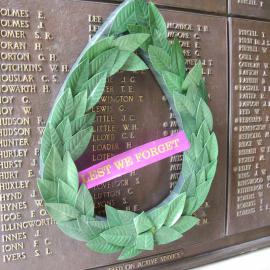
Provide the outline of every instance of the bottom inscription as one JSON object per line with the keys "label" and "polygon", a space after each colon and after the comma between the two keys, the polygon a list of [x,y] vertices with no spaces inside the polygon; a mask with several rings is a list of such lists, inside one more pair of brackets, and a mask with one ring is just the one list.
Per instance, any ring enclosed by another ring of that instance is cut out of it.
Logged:
{"label": "bottom inscription", "polygon": [[141,269],[157,265],[160,265],[164,263],[173,262],[178,260],[184,256],[184,251],[185,250],[181,249],[180,250],[169,253],[156,256],[154,256],[131,262],[116,265],[107,267],[107,270],[130,270]]}

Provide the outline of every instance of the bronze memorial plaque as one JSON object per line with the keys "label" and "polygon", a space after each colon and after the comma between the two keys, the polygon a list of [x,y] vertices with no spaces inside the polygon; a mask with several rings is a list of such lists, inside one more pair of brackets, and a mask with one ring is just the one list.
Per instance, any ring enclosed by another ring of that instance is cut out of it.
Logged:
{"label": "bronze memorial plaque", "polygon": [[226,1],[222,0],[214,0],[216,1],[208,0],[191,0],[193,1],[187,0],[180,0],[182,1],[176,0],[168,0],[170,1],[162,0],[156,0],[155,3],[166,6],[178,7],[180,8],[191,9],[196,10],[213,12],[218,13],[226,13]]}
{"label": "bronze memorial plaque", "polygon": [[[89,251],[84,243],[70,239],[57,228],[45,209],[40,198],[36,183],[38,178],[40,137],[43,133],[46,120],[61,86],[70,69],[88,41],[106,18],[116,8],[114,4],[87,1],[43,0],[2,0],[0,10],[1,27],[0,32],[1,67],[0,82],[0,179],[1,251],[0,269],[9,270],[35,269],[44,270],[56,268],[78,270],[99,268],[108,270],[125,269],[108,266],[119,263],[116,255],[102,255]],[[144,252],[137,260],[136,268],[133,263],[127,269],[138,269],[173,262],[187,256],[211,249],[211,243],[225,237],[226,211],[228,101],[228,76],[227,19],[222,17],[162,9],[162,13],[167,21],[169,39],[180,38],[188,67],[192,67],[200,58],[202,62],[210,98],[210,106],[214,115],[214,129],[218,137],[220,156],[216,177],[208,198],[204,205],[195,214],[200,218],[200,224],[179,241],[158,248],[152,252]],[[167,102],[154,78],[150,72],[124,73],[122,72],[108,80],[104,95],[98,105],[93,110],[98,114],[90,147],[77,162],[78,169],[82,169],[128,149],[173,133],[178,129],[176,122]],[[117,208],[139,212],[153,207],[168,195],[177,180],[181,167],[181,155],[177,155],[97,187],[91,190],[95,201],[96,213],[104,215],[104,204],[109,204]],[[257,197],[264,191],[256,190],[257,207],[263,199],[263,212],[267,213],[267,175],[262,175],[268,156],[267,140],[261,137],[262,144],[255,158],[259,167],[253,169],[259,176],[252,176],[251,180],[264,178],[265,191],[262,197]],[[268,24],[259,24],[265,27],[265,32],[254,30],[259,36],[260,42],[257,53],[246,52],[243,56],[252,58],[267,73],[263,50],[267,50],[267,30]],[[256,119],[262,118],[265,123],[259,123],[261,136],[268,134],[266,130],[261,130],[264,126],[268,128],[266,112],[267,87],[262,98],[256,91],[248,92],[261,102]],[[205,1],[204,7],[215,12],[221,11],[223,0],[208,6],[211,1]],[[238,152],[234,153],[233,166],[238,168]],[[233,98],[238,102],[241,85]],[[236,35],[241,24],[237,22],[234,29]],[[238,146],[238,137],[242,132],[233,133]],[[237,106],[233,112],[236,118],[239,112]],[[232,194],[236,193],[236,183],[232,187]],[[196,250],[196,246],[206,244],[203,248]],[[256,24],[249,27],[251,34]],[[229,231],[238,231],[238,228],[232,227]],[[259,137],[251,141],[257,144]],[[148,262],[145,257],[154,256]],[[253,186],[260,187],[261,182]],[[236,205],[236,198],[231,202]],[[258,215],[261,208],[256,208]],[[231,209],[233,216],[236,209]],[[263,159],[260,163],[256,158]],[[260,68],[259,75],[263,77]],[[235,88],[237,83],[233,82]]]}
{"label": "bronze memorial plaque", "polygon": [[238,15],[252,17],[264,19],[270,19],[270,1],[268,0],[249,0],[251,1],[245,0],[229,0],[229,13],[234,15]]}
{"label": "bronze memorial plaque", "polygon": [[153,2],[159,5],[170,7],[175,7],[193,10],[204,11],[206,11],[216,13],[220,13],[225,14],[226,12],[226,0],[191,0],[154,0]]}
{"label": "bronze memorial plaque", "polygon": [[249,21],[244,19],[230,19],[231,37],[230,45],[231,51],[231,106],[230,143],[229,198],[228,229],[229,234],[233,234],[266,226],[270,224],[270,178],[269,173],[270,149],[270,121],[269,117],[270,109],[269,67],[270,63],[269,50],[270,52],[270,23]]}

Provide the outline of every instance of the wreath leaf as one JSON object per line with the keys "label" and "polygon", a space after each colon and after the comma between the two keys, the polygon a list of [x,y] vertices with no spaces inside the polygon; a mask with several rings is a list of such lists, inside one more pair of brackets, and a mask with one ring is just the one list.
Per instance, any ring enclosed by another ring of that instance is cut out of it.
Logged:
{"label": "wreath leaf", "polygon": [[183,235],[171,227],[163,226],[162,228],[157,231],[154,237],[155,241],[158,245],[162,245],[167,244],[171,242],[175,241],[181,238],[182,236]]}
{"label": "wreath leaf", "polygon": [[81,117],[79,117],[75,119],[71,122],[71,126],[72,134],[78,133],[79,131],[88,127],[92,125],[95,119],[95,113],[91,112],[90,112]]}
{"label": "wreath leaf", "polygon": [[121,69],[122,69],[122,68],[130,56],[131,54],[131,52],[126,50],[120,50],[118,53],[116,60],[113,67],[112,68],[110,72],[110,75],[112,75],[116,73]]}
{"label": "wreath leaf", "polygon": [[61,180],[59,178],[57,181],[58,185],[58,189],[57,198],[58,203],[62,203],[72,205],[76,204],[75,203],[76,194],[77,194],[71,187]]}
{"label": "wreath leaf", "polygon": [[198,62],[191,70],[187,75],[183,83],[182,88],[187,90],[188,88],[194,84],[197,87],[201,85],[202,77],[202,75],[203,71],[201,62]]}
{"label": "wreath leaf", "polygon": [[49,202],[56,202],[57,200],[57,183],[50,180],[43,179],[39,179],[37,184],[42,197],[44,201]]}
{"label": "wreath leaf", "polygon": [[75,208],[68,204],[58,203],[45,203],[46,207],[49,213],[53,218],[56,222],[61,222],[68,221],[76,219],[80,216],[80,212]]}
{"label": "wreath leaf", "polygon": [[134,233],[135,229],[132,225],[123,225],[121,226],[117,226],[109,229],[105,231],[100,234],[107,242],[114,245],[123,246],[127,246],[131,244],[135,241],[136,238]]}
{"label": "wreath leaf", "polygon": [[141,45],[145,43],[150,36],[149,34],[145,33],[132,33],[134,34],[130,34],[118,37],[116,40],[115,38],[114,45],[117,47],[121,50],[125,50],[131,52],[133,52],[138,49]]}
{"label": "wreath leaf", "polygon": [[213,128],[213,120],[211,112],[209,108],[206,104],[204,100],[202,98],[199,103],[196,115],[196,124],[198,128],[200,127],[203,121],[207,121],[206,122],[208,126],[208,130],[212,130]]}
{"label": "wreath leaf", "polygon": [[179,43],[179,40],[175,39],[174,40],[172,44],[171,63],[172,69],[179,79],[179,86],[181,87],[184,80],[186,76],[186,70],[185,59],[183,51]]}
{"label": "wreath leaf", "polygon": [[83,153],[88,145],[93,132],[93,128],[91,127],[90,127],[80,131],[74,135],[70,138],[67,138],[66,142],[65,140],[64,148],[66,152],[70,152],[70,154],[73,160],[77,160]]}
{"label": "wreath leaf", "polygon": [[62,172],[62,176],[61,179],[65,180],[68,185],[75,191],[77,192],[79,187],[78,171],[73,161],[69,152],[67,151],[65,154],[63,161],[63,168],[61,168]]}
{"label": "wreath leaf", "polygon": [[121,251],[121,247],[114,245],[111,244],[106,241],[103,237],[99,236],[94,239],[87,242],[87,244],[86,244],[89,249],[94,251],[97,252],[105,254],[110,254],[115,253]]}
{"label": "wreath leaf", "polygon": [[80,241],[84,241],[86,240],[85,235],[81,230],[78,224],[78,221],[76,220],[72,220],[70,221],[60,222],[59,221],[58,226],[62,232],[63,232],[67,235],[76,240]]}
{"label": "wreath leaf", "polygon": [[132,53],[129,57],[125,63],[121,68],[121,70],[126,71],[132,71],[147,70],[148,68],[148,67],[141,58],[136,55],[137,54]]}
{"label": "wreath leaf", "polygon": [[149,230],[153,227],[153,225],[151,221],[146,214],[147,213],[142,212],[141,214],[134,218],[135,229],[136,229],[137,234],[140,234],[145,232]]}
{"label": "wreath leaf", "polygon": [[184,209],[186,197],[186,193],[182,193],[172,201],[170,202],[169,206],[169,210],[166,221],[165,220],[165,225],[169,227],[173,226],[179,219],[181,216]]}
{"label": "wreath leaf", "polygon": [[61,177],[61,167],[62,161],[58,151],[56,147],[53,145],[51,149],[45,162],[44,170],[43,174],[43,178],[48,179],[46,180],[56,181],[57,178]]}
{"label": "wreath leaf", "polygon": [[92,197],[86,186],[83,184],[81,184],[80,188],[77,194],[75,202],[75,207],[80,210],[80,214],[81,213],[84,215],[92,217],[94,214],[94,205]]}
{"label": "wreath leaf", "polygon": [[141,250],[153,250],[154,248],[154,238],[152,233],[150,232],[144,232],[144,233],[137,236],[136,243],[136,249]]}
{"label": "wreath leaf", "polygon": [[158,31],[162,37],[166,37],[167,40],[167,28],[166,23],[163,17],[160,13],[158,9],[154,4],[155,3],[150,2],[148,6],[149,8],[149,24],[152,34],[154,30],[158,30]]}
{"label": "wreath leaf", "polygon": [[116,48],[112,48],[105,51],[101,54],[96,57],[93,61],[91,61],[89,68],[89,76],[90,78],[95,75],[101,72],[105,72],[110,73],[112,68],[114,64],[119,51],[120,50]]}
{"label": "wreath leaf", "polygon": [[162,74],[165,82],[169,91],[170,91],[170,95],[173,95],[174,92],[178,92],[181,93],[181,78],[175,74],[171,72],[167,71],[164,71]]}
{"label": "wreath leaf", "polygon": [[139,255],[142,252],[136,248],[136,245],[131,245],[129,246],[128,246],[122,249],[121,253],[118,259],[121,260],[126,260]]}
{"label": "wreath leaf", "polygon": [[88,80],[88,76],[89,72],[88,73],[89,67],[89,61],[90,60],[86,59],[80,63],[71,74],[66,84],[66,88],[71,89],[73,90],[76,95],[77,91],[84,82]]}
{"label": "wreath leaf", "polygon": [[108,223],[111,228],[113,227],[122,225],[121,221],[120,220],[118,211],[114,208],[108,205],[105,205],[106,216],[107,218]]}
{"label": "wreath leaf", "polygon": [[198,224],[199,220],[198,218],[191,216],[182,216],[180,220],[172,227],[174,229],[180,233],[182,234],[194,227],[194,226]]}
{"label": "wreath leaf", "polygon": [[134,1],[132,1],[126,5],[118,12],[117,16],[114,20],[111,27],[110,31],[110,35],[118,34],[127,31],[127,25],[130,24],[135,23],[136,21],[135,10],[135,6]]}
{"label": "wreath leaf", "polygon": [[94,45],[89,48],[83,56],[80,62],[82,62],[87,59],[90,62],[96,57],[106,51],[113,48],[114,46],[113,44],[114,36],[109,36],[97,41]]}
{"label": "wreath leaf", "polygon": [[[83,91],[79,93],[74,97],[74,111],[72,117],[72,119],[75,119],[80,117],[84,115],[86,110],[87,100],[87,91]],[[70,130],[71,132],[71,127]]]}
{"label": "wreath leaf", "polygon": [[145,0],[139,0],[135,1],[135,10],[136,20],[138,24],[147,24],[148,22],[149,13],[147,4]]}
{"label": "wreath leaf", "polygon": [[170,57],[168,53],[167,53],[162,49],[158,47],[150,45],[149,48],[148,52],[149,54],[150,60],[153,66],[158,72],[162,74],[165,71],[170,71]]}
{"label": "wreath leaf", "polygon": [[147,214],[151,220],[157,230],[161,228],[164,224],[167,218],[170,208],[170,206],[168,205],[164,205],[164,206],[157,208],[151,211]]}

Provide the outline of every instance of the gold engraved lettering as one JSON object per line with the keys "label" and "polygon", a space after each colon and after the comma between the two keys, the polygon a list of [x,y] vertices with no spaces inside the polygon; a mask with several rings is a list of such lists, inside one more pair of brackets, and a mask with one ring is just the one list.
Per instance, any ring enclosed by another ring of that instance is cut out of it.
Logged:
{"label": "gold engraved lettering", "polygon": [[3,17],[14,17],[29,18],[30,16],[30,14],[29,10],[18,9],[6,8],[0,8],[0,16]]}
{"label": "gold engraved lettering", "polygon": [[0,25],[1,27],[12,28],[22,28],[29,29],[30,27],[30,22],[27,20],[22,20],[6,19],[0,19]]}
{"label": "gold engraved lettering", "polygon": [[26,33],[24,31],[20,30],[13,30],[1,29],[0,32],[0,37],[3,38],[7,38],[22,39],[26,39]]}

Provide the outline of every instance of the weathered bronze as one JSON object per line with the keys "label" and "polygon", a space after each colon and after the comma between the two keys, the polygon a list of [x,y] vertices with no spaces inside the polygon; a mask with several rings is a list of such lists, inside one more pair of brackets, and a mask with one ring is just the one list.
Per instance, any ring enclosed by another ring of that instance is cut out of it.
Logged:
{"label": "weathered bronze", "polygon": [[268,1],[256,1],[236,0],[229,0],[229,8],[230,14],[237,15],[259,18],[264,19],[270,19],[270,2]]}
{"label": "weathered bronze", "polygon": [[270,157],[269,150],[269,118],[270,106],[269,101],[270,95],[269,80],[268,75],[269,69],[270,23],[262,22],[256,22],[240,19],[231,19],[230,24],[232,36],[230,43],[232,64],[231,62],[231,108],[230,151],[229,192],[228,233],[233,234],[262,227],[269,225],[270,220],[269,211],[269,181],[268,170]]}
{"label": "weathered bronze", "polygon": [[[167,21],[168,38],[180,38],[189,69],[200,59],[204,68],[204,74],[209,91],[210,105],[214,115],[214,127],[219,143],[220,158],[214,183],[206,203],[197,213],[201,224],[185,235],[180,241],[158,248],[152,252],[146,252],[134,260],[120,263],[116,259],[118,255],[101,255],[89,251],[84,244],[66,237],[54,224],[42,205],[37,188],[38,166],[40,139],[49,113],[65,77],[86,44],[106,18],[115,8],[116,4],[89,1],[39,0],[2,0],[0,11],[0,209],[1,246],[0,269],[8,270],[27,269],[97,269],[116,270],[154,268],[150,269],[174,269],[178,266],[184,269],[237,254],[254,248],[269,245],[270,240],[264,237],[269,235],[269,176],[267,171],[269,162],[269,82],[268,77],[269,23],[235,19],[229,20],[230,25],[228,30],[225,1],[175,1],[156,0],[157,4],[162,5],[162,13]],[[97,116],[94,135],[87,151],[77,162],[78,169],[82,169],[128,149],[167,135],[177,130],[173,115],[151,72],[125,73],[118,74],[108,81],[105,94],[95,109]],[[153,207],[168,195],[179,175],[182,156],[178,155],[90,190],[96,203],[96,213],[104,215],[104,203],[115,207],[139,212]],[[172,6],[187,10],[183,11],[169,10]],[[198,10],[212,12],[213,15],[200,14]],[[228,83],[229,74],[231,78],[230,90]],[[231,64],[228,68],[229,55]]]}
{"label": "weathered bronze", "polygon": [[[212,12],[217,13],[221,13],[225,14],[226,12],[226,0],[191,0],[193,1],[187,0],[154,0],[153,2],[159,5],[165,6],[168,7],[174,7],[186,9],[204,11]],[[118,0],[116,1],[122,2],[122,0]]]}
{"label": "weathered bronze", "polygon": [[177,7],[195,10],[200,10],[213,12],[220,13],[225,13],[226,11],[226,1],[222,0],[210,1],[212,0],[195,0],[191,1],[187,0],[182,1],[174,0],[167,1],[165,0],[156,0],[156,3],[161,5],[168,6]]}

